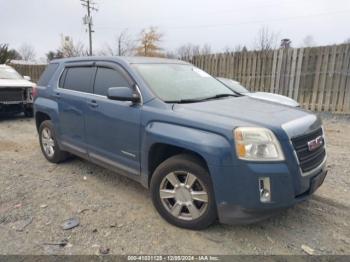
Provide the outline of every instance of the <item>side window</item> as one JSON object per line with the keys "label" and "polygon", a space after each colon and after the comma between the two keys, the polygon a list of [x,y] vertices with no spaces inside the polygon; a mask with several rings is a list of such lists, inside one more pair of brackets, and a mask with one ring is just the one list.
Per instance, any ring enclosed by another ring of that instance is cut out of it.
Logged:
{"label": "side window", "polygon": [[56,63],[52,63],[48,65],[45,70],[42,74],[38,82],[38,85],[41,86],[47,86],[53,75],[56,71],[59,65]]}
{"label": "side window", "polygon": [[[93,93],[92,89],[91,80],[93,76],[94,72],[94,68],[92,67],[73,67],[65,69],[68,70],[61,76],[64,77],[65,75],[64,83],[62,88],[77,91],[88,93]],[[60,80],[60,84],[62,84],[61,79]]]}
{"label": "side window", "polygon": [[124,75],[120,72],[116,70],[108,68],[100,67],[97,70],[95,81],[94,89],[94,93],[100,95],[107,96],[107,92],[108,88],[113,87],[131,87],[129,82]]}

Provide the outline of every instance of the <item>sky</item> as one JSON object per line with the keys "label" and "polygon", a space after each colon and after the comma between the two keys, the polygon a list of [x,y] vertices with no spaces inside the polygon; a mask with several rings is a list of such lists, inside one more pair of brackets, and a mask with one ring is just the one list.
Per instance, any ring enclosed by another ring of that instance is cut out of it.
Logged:
{"label": "sky", "polygon": [[[201,45],[207,44],[211,45],[213,51],[221,51],[226,47],[232,47],[242,45],[253,48],[260,27],[266,26],[281,38],[288,38],[292,40],[292,45],[297,47],[302,45],[304,37],[311,35],[317,45],[339,44],[350,38],[350,0],[246,0],[240,1],[230,0],[95,0],[98,11],[93,13],[93,19],[95,32],[93,36],[93,48],[95,53],[105,46],[115,44],[115,39],[123,30],[128,29],[129,34],[135,38],[144,27],[156,26],[163,35],[161,45],[164,49],[172,51],[184,44],[189,43]],[[49,50],[55,50],[59,47],[61,34],[71,36],[74,41],[80,41],[88,47],[88,35],[82,19],[86,11],[81,5],[80,0],[0,0],[0,43],[7,43],[13,48],[18,48],[24,43],[32,45],[35,49],[38,58],[44,57]]]}

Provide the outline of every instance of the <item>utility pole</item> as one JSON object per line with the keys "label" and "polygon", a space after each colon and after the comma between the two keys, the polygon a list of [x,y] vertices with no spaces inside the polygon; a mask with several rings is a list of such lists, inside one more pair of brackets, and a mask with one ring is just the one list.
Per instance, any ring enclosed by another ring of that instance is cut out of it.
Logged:
{"label": "utility pole", "polygon": [[86,7],[87,11],[87,15],[83,18],[84,24],[88,26],[89,38],[89,55],[92,56],[92,33],[94,33],[93,28],[92,30],[93,24],[93,22],[91,12],[93,11],[97,11],[99,10],[95,7],[95,3],[90,0],[80,0],[82,4],[82,6]]}

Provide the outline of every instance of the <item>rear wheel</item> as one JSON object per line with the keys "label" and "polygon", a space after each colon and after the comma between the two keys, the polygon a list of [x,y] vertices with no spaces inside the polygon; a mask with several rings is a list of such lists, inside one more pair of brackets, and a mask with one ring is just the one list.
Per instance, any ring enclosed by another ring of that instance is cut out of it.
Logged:
{"label": "rear wheel", "polygon": [[41,149],[44,155],[47,160],[53,163],[58,163],[63,161],[68,158],[68,153],[64,151],[60,150],[59,146],[58,145],[53,126],[51,120],[47,120],[42,122],[39,128],[39,138]]}
{"label": "rear wheel", "polygon": [[213,192],[211,180],[207,170],[206,170],[198,159],[190,155],[177,155],[166,160],[157,168],[152,177],[151,184],[152,200],[157,210],[166,221],[177,226],[190,229],[202,229],[207,227],[216,220],[216,209],[215,200]]}

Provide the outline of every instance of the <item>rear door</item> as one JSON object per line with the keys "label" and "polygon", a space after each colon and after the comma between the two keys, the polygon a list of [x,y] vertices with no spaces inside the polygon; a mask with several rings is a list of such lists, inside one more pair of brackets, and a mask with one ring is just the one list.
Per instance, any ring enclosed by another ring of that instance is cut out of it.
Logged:
{"label": "rear door", "polygon": [[60,140],[63,146],[77,155],[87,156],[87,147],[85,129],[85,114],[88,108],[87,101],[87,97],[93,93],[93,79],[96,69],[93,63],[89,62],[90,63],[74,63],[67,66],[65,68],[59,82],[59,87],[55,89],[53,95],[57,101],[59,114],[59,126]]}
{"label": "rear door", "polygon": [[107,90],[111,87],[125,87],[134,88],[133,82],[125,70],[115,63],[100,62],[96,64],[97,69],[94,84],[94,96],[88,101],[89,109],[86,115],[86,133],[89,146],[89,155],[91,159],[128,173],[128,174],[139,175],[140,171],[140,111],[141,105],[137,105],[127,102],[111,100],[107,98]]}

